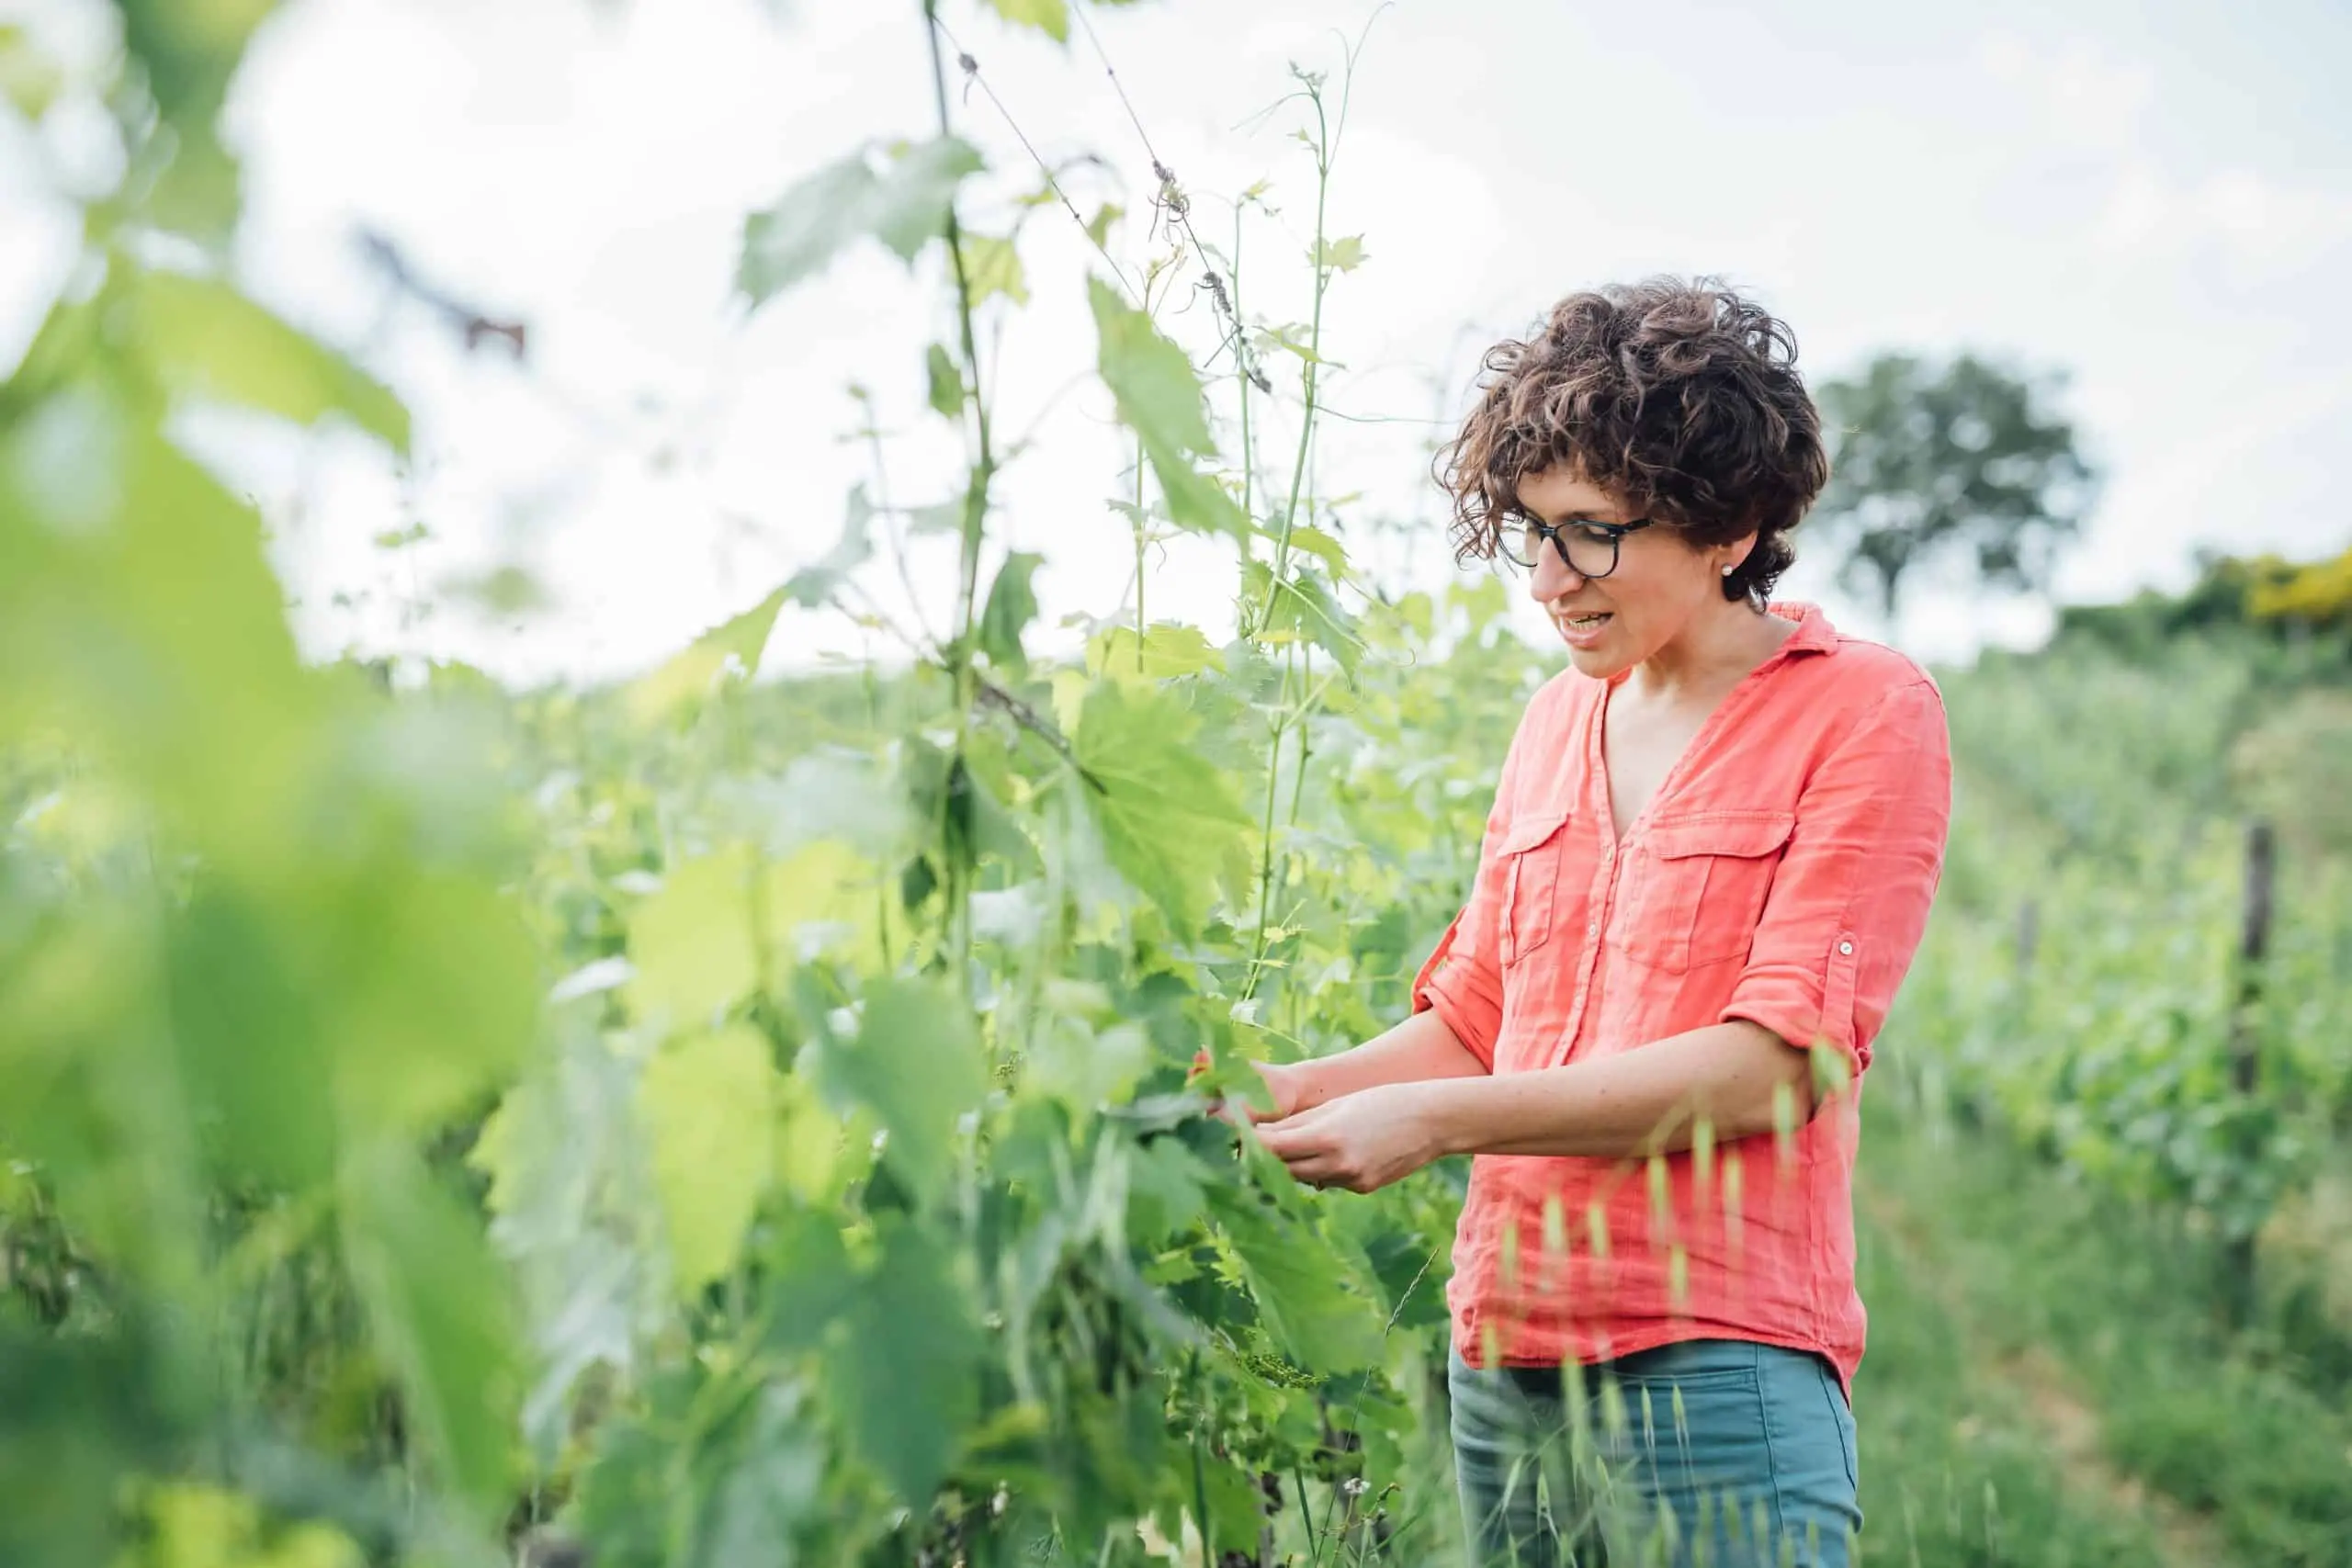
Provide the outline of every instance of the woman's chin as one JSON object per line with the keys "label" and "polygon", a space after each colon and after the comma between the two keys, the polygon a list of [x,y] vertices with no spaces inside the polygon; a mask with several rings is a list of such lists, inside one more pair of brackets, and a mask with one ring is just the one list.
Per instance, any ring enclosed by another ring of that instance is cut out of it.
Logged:
{"label": "woman's chin", "polygon": [[1626,668],[1627,663],[1606,640],[1596,646],[1563,638],[1572,666],[1580,673],[1599,681],[1611,679]]}

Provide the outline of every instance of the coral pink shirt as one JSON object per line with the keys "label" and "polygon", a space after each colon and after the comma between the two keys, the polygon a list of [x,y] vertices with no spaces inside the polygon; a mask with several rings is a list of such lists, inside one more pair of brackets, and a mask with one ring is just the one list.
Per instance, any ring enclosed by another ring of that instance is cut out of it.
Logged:
{"label": "coral pink shirt", "polygon": [[1447,1287],[1456,1348],[1472,1365],[1589,1362],[1689,1338],[1731,1337],[1826,1355],[1849,1388],[1862,1354],[1866,1314],[1856,1291],[1851,1197],[1861,1070],[1919,941],[1941,872],[1951,803],[1949,739],[1940,695],[1925,671],[1892,649],[1838,634],[1815,606],[1773,605],[1799,628],[1727,695],[1619,842],[1613,832],[1602,750],[1602,714],[1611,684],[1566,671],[1533,695],[1505,759],[1473,893],[1413,984],[1414,1009],[1434,1008],[1463,1043],[1497,1073],[1532,1071],[1604,1055],[1727,1020],[1753,1020],[1798,1047],[1837,1050],[1854,1082],[1784,1140],[1774,1133],[1649,1159],[1476,1156]]}

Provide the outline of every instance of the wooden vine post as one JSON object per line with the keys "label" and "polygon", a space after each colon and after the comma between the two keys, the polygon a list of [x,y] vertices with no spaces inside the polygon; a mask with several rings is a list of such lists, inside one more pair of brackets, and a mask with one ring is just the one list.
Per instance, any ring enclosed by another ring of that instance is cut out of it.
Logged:
{"label": "wooden vine post", "polygon": [[[2244,1101],[2251,1102],[2260,1088],[2260,1030],[2257,1018],[2264,987],[2264,962],[2268,952],[2275,905],[2276,855],[2275,833],[2269,821],[2258,818],[2247,825],[2243,914],[2229,1052],[2233,1088]],[[2239,1325],[2249,1320],[2255,1298],[2256,1235],[2250,1232],[2230,1237],[2224,1259],[2226,1295]]]}

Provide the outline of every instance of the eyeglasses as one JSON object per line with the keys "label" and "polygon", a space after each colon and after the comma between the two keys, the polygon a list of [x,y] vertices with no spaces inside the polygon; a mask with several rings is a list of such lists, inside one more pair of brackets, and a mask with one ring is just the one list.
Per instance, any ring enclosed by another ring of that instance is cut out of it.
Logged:
{"label": "eyeglasses", "polygon": [[1544,542],[1550,542],[1570,570],[1586,579],[1605,578],[1618,566],[1621,541],[1625,535],[1652,525],[1654,520],[1645,518],[1617,525],[1577,519],[1556,525],[1532,517],[1502,523],[1500,543],[1503,556],[1517,566],[1532,571],[1538,565]]}

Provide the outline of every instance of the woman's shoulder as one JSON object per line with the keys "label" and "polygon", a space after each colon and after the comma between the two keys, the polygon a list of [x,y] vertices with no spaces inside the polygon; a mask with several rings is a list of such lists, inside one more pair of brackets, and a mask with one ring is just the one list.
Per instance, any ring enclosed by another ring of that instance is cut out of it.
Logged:
{"label": "woman's shoulder", "polygon": [[1774,613],[1798,622],[1785,647],[1794,672],[1802,672],[1791,694],[1809,705],[1826,705],[1832,713],[1859,714],[1888,701],[1912,701],[1941,708],[1941,691],[1932,673],[1916,659],[1885,643],[1833,627],[1817,605],[1775,605]]}

